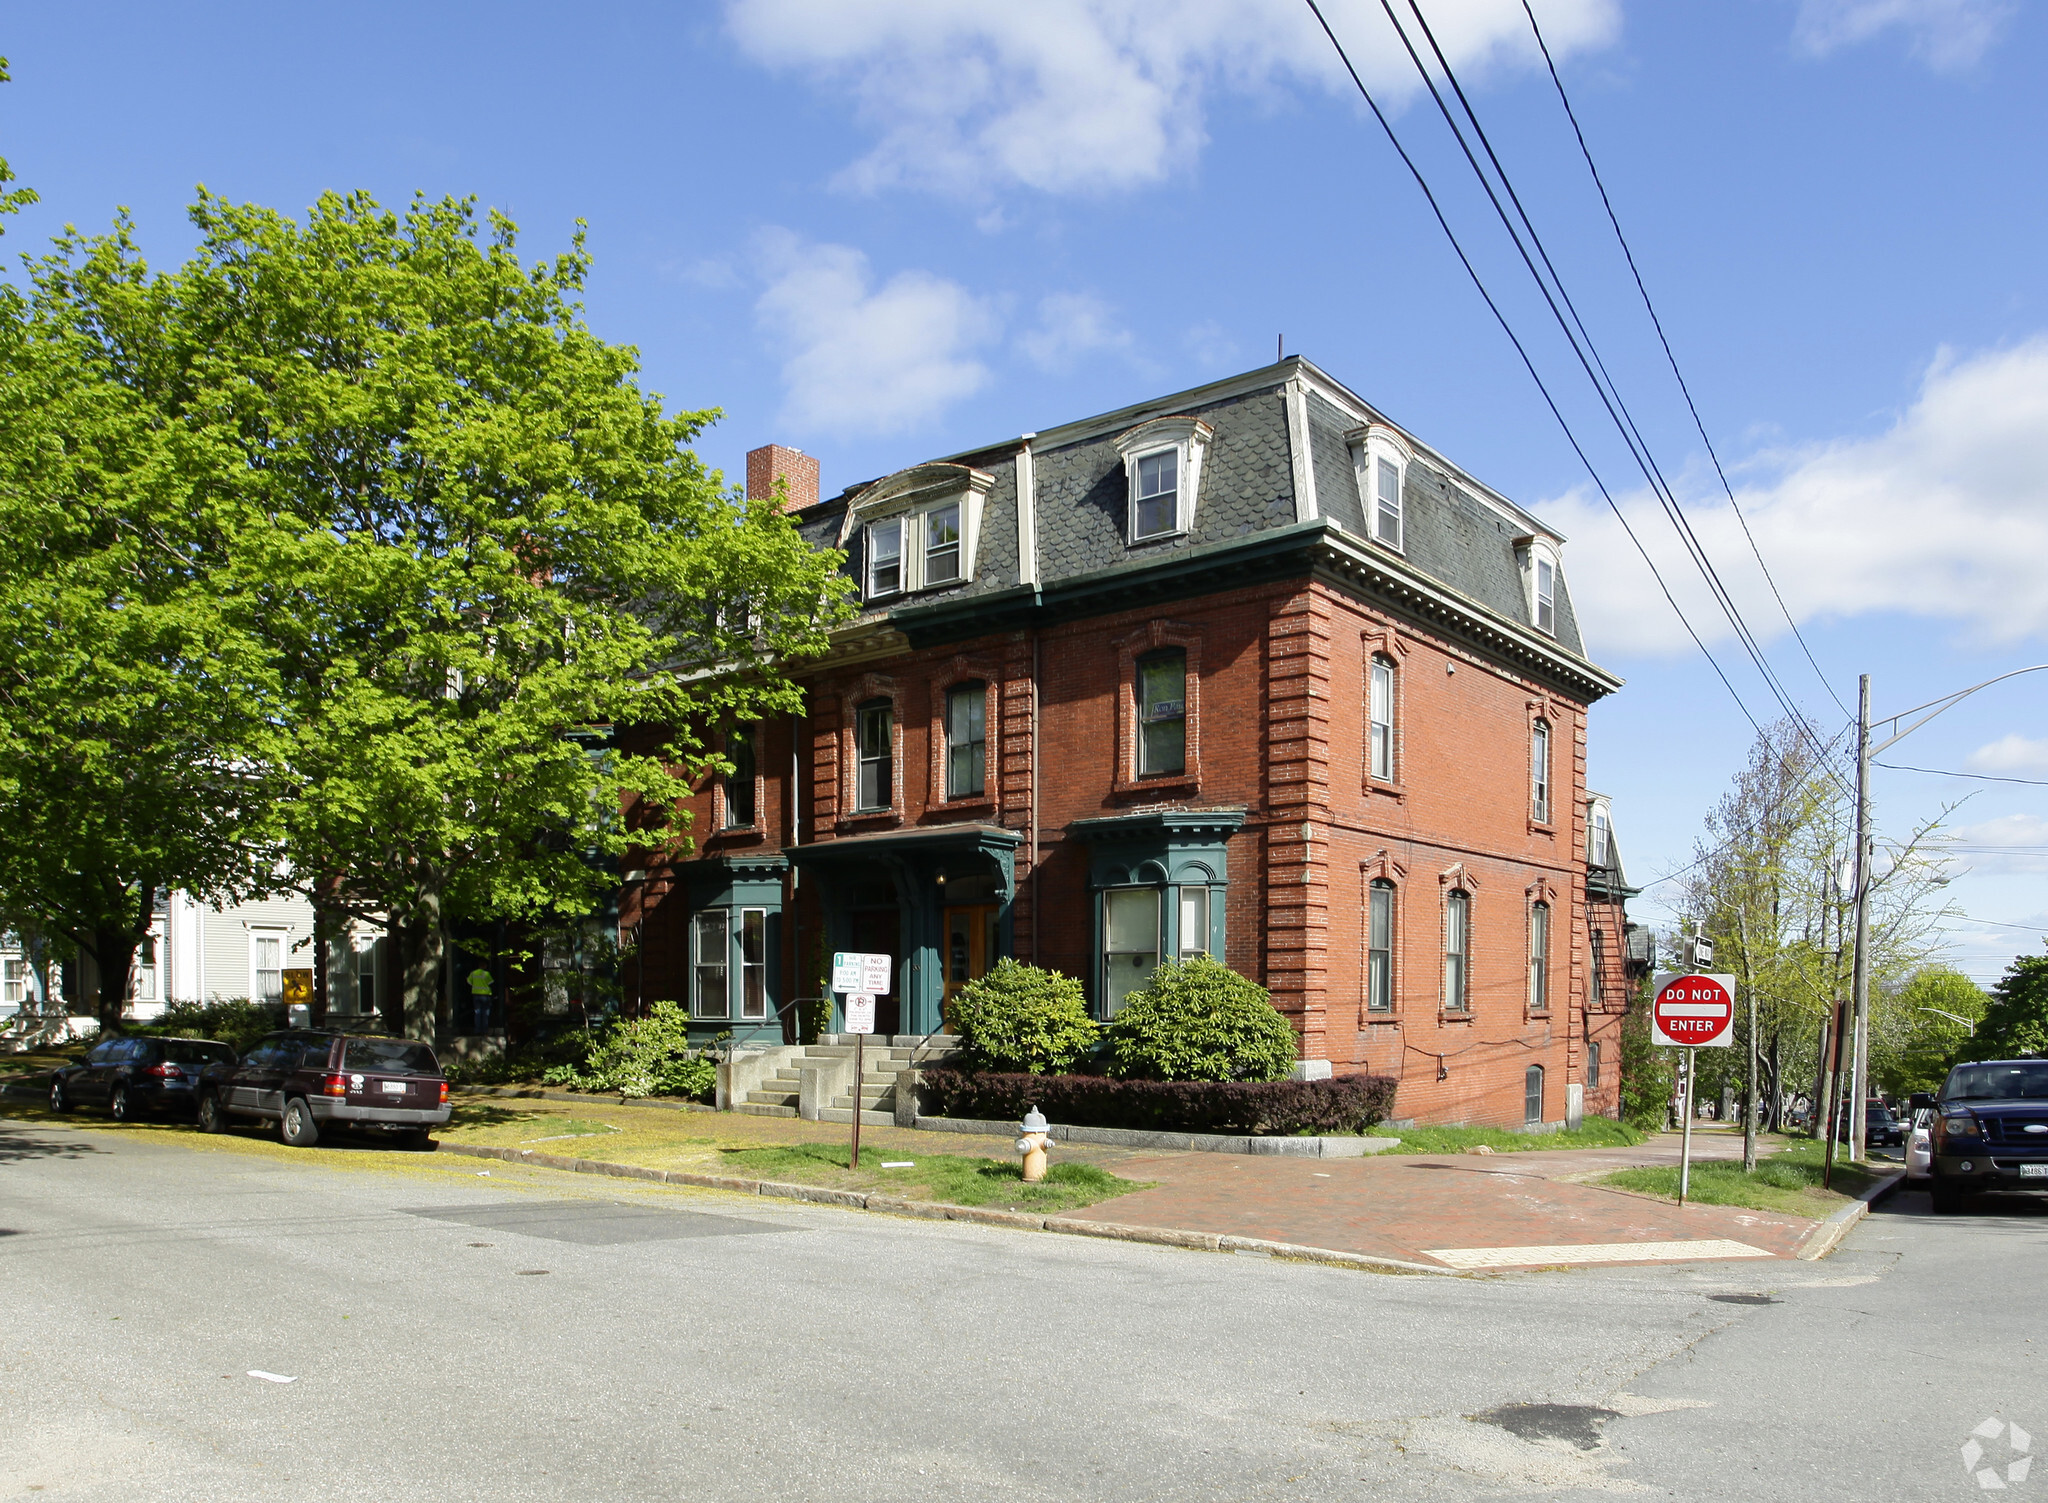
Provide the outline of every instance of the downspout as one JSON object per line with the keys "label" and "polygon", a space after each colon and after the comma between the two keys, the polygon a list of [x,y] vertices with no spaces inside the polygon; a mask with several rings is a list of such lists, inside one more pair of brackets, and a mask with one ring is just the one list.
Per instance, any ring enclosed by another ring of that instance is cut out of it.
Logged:
{"label": "downspout", "polygon": [[[1027,817],[1028,821],[1031,905],[1031,962],[1035,967],[1040,959],[1039,934],[1041,925],[1039,867],[1040,629],[1034,614],[1031,635],[1030,697],[1030,772]],[[1036,541],[1035,484],[1035,457],[1031,446],[1036,433],[1022,434],[1016,461],[1019,583],[1034,587],[1034,600],[1039,582]]]}

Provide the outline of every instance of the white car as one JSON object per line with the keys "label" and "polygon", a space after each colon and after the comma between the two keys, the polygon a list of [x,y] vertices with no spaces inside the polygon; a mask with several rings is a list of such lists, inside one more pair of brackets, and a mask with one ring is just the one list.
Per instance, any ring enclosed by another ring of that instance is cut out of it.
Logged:
{"label": "white car", "polygon": [[1904,1163],[1906,1176],[1909,1182],[1926,1182],[1931,1176],[1931,1163],[1932,1151],[1931,1136],[1933,1116],[1933,1109],[1923,1108],[1913,1112],[1904,1147]]}

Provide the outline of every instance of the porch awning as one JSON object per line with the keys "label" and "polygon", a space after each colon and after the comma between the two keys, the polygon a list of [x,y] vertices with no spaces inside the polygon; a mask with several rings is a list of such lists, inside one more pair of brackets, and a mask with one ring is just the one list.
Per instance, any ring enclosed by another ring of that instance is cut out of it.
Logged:
{"label": "porch awning", "polygon": [[1024,837],[1021,832],[979,822],[884,831],[812,842],[784,849],[790,862],[801,865],[862,860],[894,856],[933,857],[955,855],[985,855],[1007,864]]}

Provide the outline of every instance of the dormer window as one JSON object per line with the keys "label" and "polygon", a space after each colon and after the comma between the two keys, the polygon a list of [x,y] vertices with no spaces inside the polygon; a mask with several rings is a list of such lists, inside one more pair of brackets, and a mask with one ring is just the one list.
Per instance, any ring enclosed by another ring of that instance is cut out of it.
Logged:
{"label": "dormer window", "polygon": [[872,598],[899,592],[903,588],[902,565],[903,522],[900,517],[870,524],[868,528],[868,578],[867,595]]}
{"label": "dormer window", "polygon": [[1558,619],[1557,600],[1561,571],[1555,542],[1539,534],[1516,539],[1517,556],[1523,577],[1530,623],[1546,635],[1556,637]]}
{"label": "dormer window", "polygon": [[1178,450],[1170,450],[1140,457],[1135,466],[1133,538],[1142,539],[1178,532]]}
{"label": "dormer window", "polygon": [[915,467],[869,486],[850,506],[839,544],[847,548],[857,529],[864,529],[867,548],[864,597],[869,600],[958,585],[974,578],[983,500],[996,479],[991,473],[952,463],[934,463]]}
{"label": "dormer window", "polygon": [[1133,544],[1182,535],[1192,531],[1198,498],[1201,461],[1212,432],[1208,424],[1187,416],[1154,419],[1122,435],[1116,444],[1125,461],[1129,494],[1127,538]]}
{"label": "dormer window", "polygon": [[1368,534],[1373,541],[1398,552],[1405,549],[1404,495],[1407,469],[1412,456],[1406,443],[1391,427],[1374,422],[1347,435],[1352,451],[1359,503]]}
{"label": "dormer window", "polygon": [[932,509],[925,514],[924,581],[927,586],[958,582],[961,577],[961,546],[960,509],[957,503]]}
{"label": "dormer window", "polygon": [[1556,566],[1547,559],[1538,557],[1535,567],[1535,625],[1547,634],[1555,635],[1556,625],[1555,596]]}

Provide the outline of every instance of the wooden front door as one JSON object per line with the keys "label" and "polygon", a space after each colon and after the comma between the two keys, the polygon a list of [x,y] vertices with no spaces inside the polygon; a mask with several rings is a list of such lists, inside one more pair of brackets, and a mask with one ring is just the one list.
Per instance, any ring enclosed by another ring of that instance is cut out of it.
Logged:
{"label": "wooden front door", "polygon": [[945,911],[945,1000],[949,1002],[962,987],[984,975],[999,957],[998,928],[999,906],[994,904],[949,906]]}

